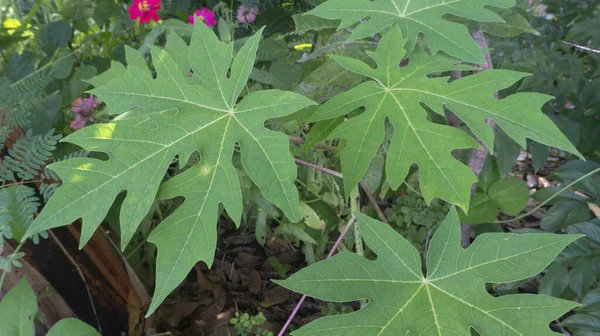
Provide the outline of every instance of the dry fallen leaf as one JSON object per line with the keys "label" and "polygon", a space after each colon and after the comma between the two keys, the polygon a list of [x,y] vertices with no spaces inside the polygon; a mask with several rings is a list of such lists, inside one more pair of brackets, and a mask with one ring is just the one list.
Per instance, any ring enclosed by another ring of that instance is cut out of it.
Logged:
{"label": "dry fallen leaf", "polygon": [[588,206],[590,209],[594,214],[597,218],[600,218],[600,206],[594,203],[588,203]]}
{"label": "dry fallen leaf", "polygon": [[211,290],[211,291],[215,290],[218,286],[218,285],[212,282],[204,275],[202,271],[198,265],[194,266],[196,272],[197,278],[197,282],[199,287],[204,290]]}
{"label": "dry fallen leaf", "polygon": [[267,290],[264,295],[264,300],[259,304],[263,307],[267,308],[276,305],[280,304],[288,300],[290,294],[289,290],[283,287],[277,285]]}
{"label": "dry fallen leaf", "polygon": [[238,253],[235,259],[235,263],[240,267],[245,268],[253,268],[261,264],[262,258],[258,256],[243,251]]}
{"label": "dry fallen leaf", "polygon": [[252,268],[243,268],[238,270],[239,272],[242,283],[247,287],[250,293],[255,294],[260,293],[261,289],[261,279],[260,275],[258,271]]}

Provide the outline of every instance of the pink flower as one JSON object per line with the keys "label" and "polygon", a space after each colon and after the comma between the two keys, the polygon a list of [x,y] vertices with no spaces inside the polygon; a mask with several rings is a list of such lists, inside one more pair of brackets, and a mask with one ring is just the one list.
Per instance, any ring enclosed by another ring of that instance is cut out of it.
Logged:
{"label": "pink flower", "polygon": [[129,12],[130,19],[133,20],[140,18],[139,24],[149,23],[151,20],[158,21],[160,20],[159,14],[158,16],[157,11],[161,9],[160,0],[134,0],[132,5],[128,8]]}
{"label": "pink flower", "polygon": [[[206,24],[206,26],[214,26],[218,23],[215,19],[215,14],[211,11],[206,8],[202,8],[201,10],[196,10],[195,12],[195,16],[197,16],[200,20]],[[190,16],[189,15],[188,23],[190,24],[194,24],[194,15]]]}
{"label": "pink flower", "polygon": [[90,121],[94,121],[93,115],[96,109],[100,104],[97,98],[92,95],[88,98],[77,98],[72,104],[72,112],[75,113],[75,119],[71,122],[70,127],[75,130],[83,128],[88,120]]}
{"label": "pink flower", "polygon": [[256,16],[258,12],[258,8],[253,7],[253,8],[248,9],[245,5],[241,5],[238,7],[237,14],[237,18],[238,22],[243,24],[248,23],[248,24],[254,22],[256,18]]}

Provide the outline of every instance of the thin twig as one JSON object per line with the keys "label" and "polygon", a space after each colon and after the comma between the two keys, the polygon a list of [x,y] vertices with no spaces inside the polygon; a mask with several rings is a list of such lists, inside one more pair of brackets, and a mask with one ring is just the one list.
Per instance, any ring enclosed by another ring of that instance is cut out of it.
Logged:
{"label": "thin twig", "polygon": [[361,188],[365,193],[370,203],[374,208],[380,220],[381,221],[389,225],[389,223],[386,218],[384,214],[377,203],[377,202],[373,196],[367,185],[364,181],[360,180],[360,186]]}
{"label": "thin twig", "polygon": [[587,47],[580,45],[575,44],[570,42],[564,41],[559,41],[561,42],[577,48],[587,51],[596,53],[600,53],[600,50],[598,50]]}
{"label": "thin twig", "polygon": [[321,171],[333,176],[343,179],[343,175],[340,173],[336,171],[317,165],[308,162],[295,158],[294,157],[295,162],[305,166],[313,168]]}
{"label": "thin twig", "polygon": [[567,336],[571,336],[571,334],[565,328],[561,326],[559,320],[555,320],[556,324],[554,326],[558,328],[563,335]]}
{"label": "thin twig", "polygon": [[[333,146],[318,144],[314,145],[314,147],[315,148],[316,148],[328,151],[336,151],[337,149],[337,147]],[[289,141],[293,143],[300,144],[305,144],[306,142],[306,140],[302,138],[290,136],[288,136]]]}
{"label": "thin twig", "polygon": [[47,230],[49,234],[74,267],[77,271],[85,286],[90,302],[98,327],[98,332],[102,335],[102,330],[101,326],[91,292],[88,285],[84,275],[81,269],[77,263],[57,237],[51,230]]}
{"label": "thin twig", "polygon": [[[389,224],[383,213],[372,194],[365,182],[361,180],[360,184],[361,188],[365,193],[370,203],[374,208],[380,220],[381,221],[387,224]],[[321,171],[333,176],[343,179],[342,173],[317,165],[295,158],[295,162]]]}
{"label": "thin twig", "polygon": [[[335,252],[340,244],[344,236],[345,236],[356,219],[353,215],[350,220],[349,220],[340,234],[337,239],[327,256],[326,259],[332,257]],[[307,296],[303,295],[294,309],[290,315],[288,319],[280,331],[278,336],[283,336],[285,331],[286,331],[298,311],[305,300]]]}

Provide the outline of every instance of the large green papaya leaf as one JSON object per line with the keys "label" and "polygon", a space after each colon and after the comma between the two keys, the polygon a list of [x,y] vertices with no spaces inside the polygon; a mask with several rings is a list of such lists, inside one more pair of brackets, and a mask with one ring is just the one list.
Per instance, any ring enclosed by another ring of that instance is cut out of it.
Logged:
{"label": "large green papaya leaf", "polygon": [[[262,30],[251,37],[233,59],[233,45],[220,42],[209,28],[201,23],[196,25],[189,47],[178,35],[170,34],[165,50],[150,46],[156,78],[152,76],[141,55],[132,49],[127,50],[128,67],[125,72],[112,71],[95,82],[103,85],[90,91],[106,103],[111,112],[120,115],[116,122],[89,126],[63,139],[91,151],[107,153],[108,160],[85,158],[72,159],[53,164],[49,168],[56,172],[63,182],[28,231],[27,236],[42,230],[69,224],[80,217],[83,221],[80,245],[84,245],[102,221],[118,194],[123,191],[127,192],[120,211],[122,249],[126,246],[156,198],[167,199],[183,196],[186,201],[161,223],[148,239],[158,247],[154,298],[148,314],[152,313],[164,299],[185,277],[194,264],[200,260],[212,265],[216,243],[216,224],[219,204],[223,205],[231,218],[239,225],[242,209],[242,196],[237,173],[231,161],[236,143],[241,147],[241,162],[247,173],[268,200],[279,206],[292,221],[299,220],[298,193],[295,187],[296,169],[286,135],[264,128],[264,121],[269,118],[282,117],[314,103],[310,100],[295,93],[273,90],[254,92],[237,101],[252,69]],[[177,155],[181,167],[185,165],[194,151],[200,151],[201,162],[161,185],[165,172]]]}
{"label": "large green papaya leaf", "polygon": [[360,107],[366,108],[363,113],[342,123],[329,136],[348,139],[341,158],[345,189],[349,191],[362,179],[384,138],[386,118],[395,127],[387,155],[386,175],[391,187],[395,189],[403,182],[412,164],[416,163],[420,170],[420,185],[425,201],[430,202],[435,196],[468,210],[471,186],[476,180],[469,168],[456,160],[451,154],[454,149],[478,147],[475,140],[462,131],[451,127],[430,122],[424,104],[438,114],[444,115],[443,109],[447,108],[454,112],[489,149],[493,150],[494,132],[484,121],[491,118],[514,140],[524,148],[528,138],[547,145],[578,153],[575,148],[550,119],[541,112],[541,107],[552,97],[535,93],[518,93],[503,99],[496,99],[493,93],[511,85],[528,74],[506,70],[485,71],[450,82],[448,77],[429,78],[429,75],[456,69],[472,69],[464,65],[456,65],[457,60],[440,54],[430,56],[419,48],[412,54],[408,65],[400,69],[399,64],[406,54],[402,46],[402,34],[399,26],[395,25],[383,38],[377,51],[368,53],[377,65],[375,69],[356,59],[332,56],[338,63],[350,70],[372,78],[348,91],[332,98],[315,112],[310,121],[328,120],[345,115]]}
{"label": "large green papaya leaf", "polygon": [[423,273],[420,254],[412,245],[387,225],[361,214],[355,214],[365,242],[379,257],[375,260],[369,260],[356,254],[343,252],[331,258],[312,265],[278,283],[289,289],[324,300],[341,302],[368,299],[368,304],[357,312],[319,319],[296,331],[292,335],[348,335],[349,330],[359,335],[470,335],[469,329],[474,328],[481,336],[512,335],[561,335],[550,330],[548,324],[579,304],[543,295],[522,294],[494,297],[486,291],[485,283],[506,283],[528,278],[543,270],[566,246],[582,235],[524,234],[486,233],[479,236],[467,250],[460,246],[460,221],[454,207],[436,232],[426,255],[427,274]]}
{"label": "large green papaya leaf", "polygon": [[467,28],[459,23],[452,22],[443,17],[448,14],[479,22],[504,22],[503,18],[494,11],[485,7],[509,8],[515,6],[515,0],[408,0],[329,0],[307,13],[329,19],[336,19],[341,20],[340,29],[359,23],[353,30],[350,39],[358,39],[368,37],[381,31],[397,22],[401,23],[402,31],[408,39],[406,47],[410,54],[416,44],[419,34],[423,34],[430,50],[435,54],[440,50],[450,55],[469,62],[484,63],[485,59],[482,50],[471,37]]}

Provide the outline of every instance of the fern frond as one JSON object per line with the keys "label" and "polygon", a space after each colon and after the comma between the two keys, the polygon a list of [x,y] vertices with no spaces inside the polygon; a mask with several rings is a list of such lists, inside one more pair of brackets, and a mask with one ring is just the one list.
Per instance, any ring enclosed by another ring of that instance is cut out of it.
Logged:
{"label": "fern frond", "polygon": [[8,187],[0,189],[0,228],[1,228],[6,225],[8,225],[8,223],[12,221],[12,216],[10,212],[9,205],[11,204],[8,189],[10,187]]}
{"label": "fern frond", "polygon": [[9,127],[4,126],[0,126],[0,152],[3,148],[4,150],[5,141],[9,134],[10,134],[11,130]]}
{"label": "fern frond", "polygon": [[30,109],[36,106],[39,99],[32,93],[25,94],[20,97],[9,87],[0,88],[0,105],[2,109],[0,112],[0,125],[10,128],[21,127],[25,127],[30,124]]}
{"label": "fern frond", "polygon": [[[27,128],[31,122],[30,118],[31,114],[28,109],[23,106],[15,107],[13,105],[13,108],[7,111],[4,115],[0,120],[2,121],[2,125],[7,127],[11,129],[17,127]],[[31,100],[30,103],[37,101],[35,100]]]}
{"label": "fern frond", "polygon": [[3,181],[8,179],[7,171],[14,172],[17,177],[24,180],[33,179],[34,176],[38,176],[52,154],[51,152],[56,148],[57,141],[63,136],[54,134],[54,129],[44,135],[39,135],[33,136],[31,130],[27,131],[26,135],[19,139],[8,151],[8,156],[3,160],[2,167],[0,167],[0,177]]}
{"label": "fern frond", "polygon": [[87,157],[89,155],[90,151],[81,149],[83,150],[81,150],[75,151],[63,156],[63,157],[60,158],[55,160],[54,162],[58,162],[70,159]]}
{"label": "fern frond", "polygon": [[30,124],[30,112],[38,108],[45,103],[45,88],[54,80],[50,74],[50,68],[45,66],[30,73],[13,83],[11,83],[9,79],[5,77],[0,78],[0,104],[4,110],[1,120],[2,125],[12,128],[17,126],[24,127]]}
{"label": "fern frond", "polygon": [[62,58],[71,57],[72,53],[60,57],[55,61],[46,64],[34,71],[36,63],[35,58],[27,57],[24,52],[22,55],[16,55],[11,58],[11,65],[9,77],[0,77],[0,126],[5,126],[11,128],[18,127],[27,128],[31,122],[29,116],[37,110],[44,107],[48,101],[48,96],[45,91],[54,79],[52,72],[53,65]]}
{"label": "fern frond", "polygon": [[43,93],[46,87],[52,82],[53,78],[50,74],[51,73],[50,68],[45,67],[35,71],[19,80],[11,84],[12,90],[18,94],[25,94],[31,92]]}
{"label": "fern frond", "polygon": [[33,220],[33,216],[37,211],[40,205],[39,199],[35,194],[35,189],[26,186],[20,185],[19,184],[20,188],[15,188],[15,196],[18,207],[18,214],[19,222],[27,229]]}
{"label": "fern frond", "polygon": [[[0,189],[0,226],[8,225],[13,236],[17,240],[21,240],[24,234],[30,226],[40,205],[39,197],[38,199],[33,188],[20,184],[15,184]],[[33,240],[39,240],[37,237]]]}
{"label": "fern frond", "polygon": [[40,186],[39,191],[45,203],[47,203],[59,186],[59,182],[55,182],[51,183],[42,183]]}

